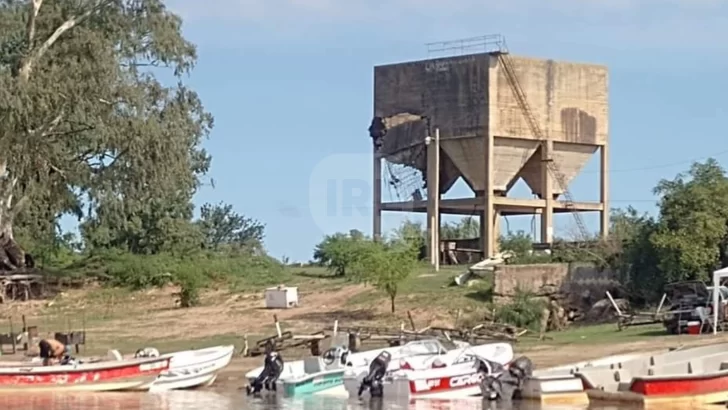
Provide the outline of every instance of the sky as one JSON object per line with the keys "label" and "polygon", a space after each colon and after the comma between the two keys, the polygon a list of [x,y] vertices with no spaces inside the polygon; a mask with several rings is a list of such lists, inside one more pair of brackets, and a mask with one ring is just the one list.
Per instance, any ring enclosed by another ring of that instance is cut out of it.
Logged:
{"label": "sky", "polygon": [[[311,260],[313,247],[328,233],[358,229],[371,234],[371,209],[353,209],[336,200],[339,190],[351,183],[371,194],[371,141],[366,132],[372,117],[373,65],[428,58],[425,43],[497,33],[505,36],[512,54],[604,64],[609,67],[610,119],[610,154],[612,207],[633,206],[641,211],[655,212],[653,188],[661,178],[671,178],[688,168],[691,162],[713,156],[725,165],[728,157],[725,122],[728,112],[728,41],[728,2],[720,0],[510,0],[506,2],[463,0],[438,1],[423,0],[170,0],[169,7],[183,17],[185,35],[199,47],[199,63],[188,81],[215,117],[215,128],[205,146],[213,157],[211,176],[216,184],[203,187],[195,198],[197,204],[223,201],[232,204],[237,212],[264,222],[267,227],[265,243],[272,256],[297,261]],[[597,200],[599,159],[596,155],[569,189],[576,200]],[[517,217],[502,223],[503,229],[532,231],[531,217]],[[423,221],[422,215],[384,213],[384,230],[395,228],[404,217]],[[555,219],[556,236],[574,228],[568,214]],[[591,230],[598,230],[598,216],[586,214],[584,218]],[[460,196],[470,196],[467,186],[460,182],[453,190]],[[528,192],[522,183],[516,189],[516,195]]]}

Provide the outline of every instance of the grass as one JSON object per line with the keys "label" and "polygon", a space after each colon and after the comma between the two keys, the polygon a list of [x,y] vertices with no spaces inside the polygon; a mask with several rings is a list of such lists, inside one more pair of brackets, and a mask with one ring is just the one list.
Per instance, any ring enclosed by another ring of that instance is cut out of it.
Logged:
{"label": "grass", "polygon": [[[464,298],[465,295],[472,292],[472,288],[452,286],[452,280],[454,276],[463,272],[466,268],[462,266],[443,266],[438,273],[431,266],[423,265],[399,285],[398,292],[399,296],[397,302],[404,306],[420,306],[437,301],[438,307],[447,308],[471,308],[475,305],[474,301]],[[373,288],[351,298],[347,303],[352,306],[379,303],[385,296],[381,291]]]}
{"label": "grass", "polygon": [[534,339],[525,339],[521,344],[524,346],[533,346],[546,344],[551,345],[592,344],[627,343],[640,341],[659,336],[669,336],[661,324],[630,327],[618,332],[616,324],[601,324],[599,325],[577,326],[572,327],[560,332],[551,332],[547,334],[551,339],[541,342]]}

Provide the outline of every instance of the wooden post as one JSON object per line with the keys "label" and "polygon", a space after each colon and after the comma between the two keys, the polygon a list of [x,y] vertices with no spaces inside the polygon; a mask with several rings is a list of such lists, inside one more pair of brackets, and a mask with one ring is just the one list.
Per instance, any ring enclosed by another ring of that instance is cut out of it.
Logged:
{"label": "wooden post", "polygon": [[25,339],[23,345],[23,350],[27,352],[29,349],[29,344],[28,344],[30,336],[29,337],[29,332],[27,326],[26,319],[25,315],[22,315],[22,330],[24,338]]}
{"label": "wooden post", "polygon": [[243,336],[243,350],[242,348],[241,354],[245,357],[247,357],[249,354],[249,349],[248,338],[247,334]]}
{"label": "wooden post", "polygon": [[14,329],[12,317],[11,315],[9,318],[10,331],[10,335],[12,339],[12,353],[16,355],[17,349],[17,344],[16,337],[14,333]]}
{"label": "wooden post", "polygon": [[310,351],[312,356],[318,356],[321,354],[320,351],[319,341],[317,340],[312,340],[310,343]]}
{"label": "wooden post", "polygon": [[87,351],[86,342],[86,313],[85,308],[82,315],[82,330],[84,337],[83,336],[84,345],[83,343],[84,351],[85,352]]}
{"label": "wooden post", "polygon": [[278,320],[277,315],[274,314],[274,321],[277,333],[277,335],[279,339],[282,338],[282,332],[280,324]]}
{"label": "wooden post", "polygon": [[410,324],[412,331],[416,332],[417,330],[413,318],[410,311],[408,309],[407,314]]}

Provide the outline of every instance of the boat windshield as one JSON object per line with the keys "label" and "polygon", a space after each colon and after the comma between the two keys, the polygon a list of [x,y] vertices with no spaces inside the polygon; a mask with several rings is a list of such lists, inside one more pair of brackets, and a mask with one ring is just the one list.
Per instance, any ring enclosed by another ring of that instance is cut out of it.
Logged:
{"label": "boat windshield", "polygon": [[422,340],[420,341],[413,341],[408,343],[402,347],[401,352],[402,356],[432,355],[444,354],[447,353],[447,349],[437,340]]}

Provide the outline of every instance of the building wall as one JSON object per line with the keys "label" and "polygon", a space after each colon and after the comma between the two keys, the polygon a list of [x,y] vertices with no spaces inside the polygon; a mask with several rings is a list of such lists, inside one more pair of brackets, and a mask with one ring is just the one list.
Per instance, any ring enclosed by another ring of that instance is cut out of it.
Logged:
{"label": "building wall", "polygon": [[604,291],[611,289],[618,285],[617,276],[614,272],[600,270],[589,264],[581,264],[556,263],[552,264],[512,265],[502,265],[495,268],[493,294],[499,297],[511,297],[515,295],[518,289],[535,294],[544,293],[554,293],[554,291],[571,294],[578,294],[587,291],[599,299],[604,298]]}
{"label": "building wall", "polygon": [[[600,145],[606,142],[608,134],[608,71],[605,66],[510,56],[513,66],[532,112],[545,135],[557,142]],[[535,138],[514,95],[500,64],[497,64],[490,74],[491,80],[497,84],[495,95],[491,99],[491,131],[493,135],[524,138]]]}

